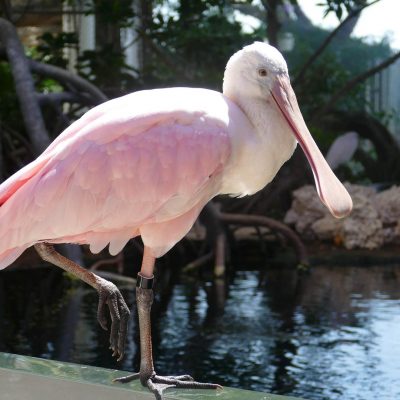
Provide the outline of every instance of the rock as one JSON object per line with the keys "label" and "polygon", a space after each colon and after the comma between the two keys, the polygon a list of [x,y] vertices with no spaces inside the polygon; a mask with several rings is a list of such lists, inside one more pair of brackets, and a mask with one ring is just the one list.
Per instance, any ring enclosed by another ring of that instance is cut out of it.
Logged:
{"label": "rock", "polygon": [[[366,196],[367,192],[358,189],[352,190],[349,186],[351,196],[353,200],[353,210],[349,217],[342,220],[340,220],[342,225],[341,230],[344,246],[348,249],[360,248],[373,249],[381,247],[384,242],[384,236],[382,231],[383,225],[378,213],[371,200],[374,197]],[[371,194],[375,197],[375,191]]]}
{"label": "rock", "polygon": [[324,205],[319,201],[318,195],[313,185],[308,185],[294,191],[293,194],[294,199],[291,208],[286,215],[284,219],[284,222],[290,225],[294,225],[296,231],[300,233],[305,239],[315,239],[315,234],[311,228],[311,225],[317,220],[324,217],[326,213]]}
{"label": "rock", "polygon": [[394,186],[389,189],[381,192],[376,195],[372,200],[382,222],[385,239],[385,242],[388,243],[400,242],[400,187]]}
{"label": "rock", "polygon": [[393,186],[389,189],[376,194],[372,200],[384,224],[390,224],[394,222],[398,222],[400,218],[400,187],[396,186]]}
{"label": "rock", "polygon": [[329,240],[339,235],[341,236],[342,226],[342,221],[336,219],[330,215],[327,215],[322,218],[317,220],[311,225],[311,229],[315,234],[318,239],[323,240]]}
{"label": "rock", "polygon": [[384,244],[400,241],[400,188],[395,186],[388,190],[377,194],[374,188],[357,185],[347,184],[345,184],[353,200],[353,210],[349,217],[339,220],[334,218],[319,200],[315,188],[309,184],[293,192],[293,201],[291,209],[286,214],[284,222],[294,226],[295,230],[305,239],[311,239],[328,240],[343,244],[348,249],[360,248],[371,249],[379,248]]}

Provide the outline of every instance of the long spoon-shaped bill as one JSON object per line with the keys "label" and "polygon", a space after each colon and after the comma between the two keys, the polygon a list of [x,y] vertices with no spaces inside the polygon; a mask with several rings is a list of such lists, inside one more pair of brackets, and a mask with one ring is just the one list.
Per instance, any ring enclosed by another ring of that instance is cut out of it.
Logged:
{"label": "long spoon-shaped bill", "polygon": [[345,188],[337,178],[330,168],[313,139],[305,123],[297,102],[295,94],[290,84],[289,78],[285,75],[279,75],[271,91],[273,98],[302,148],[312,168],[318,193],[321,200],[329,210],[334,217],[339,218],[344,217],[350,213],[352,208],[352,201],[350,196]]}

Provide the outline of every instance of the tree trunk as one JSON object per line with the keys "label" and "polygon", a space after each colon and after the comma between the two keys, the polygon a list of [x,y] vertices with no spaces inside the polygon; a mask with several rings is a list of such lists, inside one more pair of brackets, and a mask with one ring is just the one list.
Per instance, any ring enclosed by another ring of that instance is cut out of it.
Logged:
{"label": "tree trunk", "polygon": [[281,25],[281,24],[278,18],[278,5],[280,4],[280,0],[263,0],[262,2],[266,10],[267,16],[267,37],[270,44],[278,48],[278,35]]}
{"label": "tree trunk", "polygon": [[[140,15],[140,19],[139,30],[145,37],[152,23],[153,0],[139,0]],[[141,42],[141,65],[144,71],[147,67],[151,62],[151,57],[153,50],[147,41],[143,40]]]}
{"label": "tree trunk", "polygon": [[29,68],[29,64],[14,27],[10,22],[0,17],[0,40],[4,45],[11,68],[12,74],[14,78],[16,92],[18,97],[24,121],[25,126],[29,135],[36,155],[40,154],[48,145],[50,141],[42,116],[38,101],[37,101],[34,82]]}

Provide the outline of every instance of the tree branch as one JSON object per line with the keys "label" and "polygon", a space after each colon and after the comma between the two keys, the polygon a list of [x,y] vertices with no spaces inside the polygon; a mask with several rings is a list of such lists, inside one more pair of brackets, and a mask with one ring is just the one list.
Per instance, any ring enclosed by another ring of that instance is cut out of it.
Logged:
{"label": "tree branch", "polygon": [[[95,105],[99,104],[108,100],[107,96],[99,89],[94,85],[85,79],[77,75],[57,66],[48,64],[30,59],[26,59],[29,65],[30,71],[39,75],[55,79],[60,83],[74,88],[75,96],[78,96],[81,101],[86,104]],[[8,58],[6,48],[0,45],[0,57]],[[41,101],[45,98],[42,94],[37,94]]]}
{"label": "tree branch", "polygon": [[265,10],[261,9],[259,6],[251,4],[245,3],[232,3],[232,8],[246,15],[248,15],[258,19],[262,21],[264,21],[266,18]]}
{"label": "tree branch", "polygon": [[381,0],[375,0],[362,6],[350,12],[346,18],[330,33],[317,49],[310,57],[305,63],[293,81],[293,86],[296,86],[302,79],[309,68],[328,46],[336,35],[340,32],[347,23],[355,17],[363,10],[368,7],[380,1]]}
{"label": "tree branch", "polygon": [[289,240],[292,244],[295,250],[297,257],[298,263],[304,265],[308,265],[309,263],[307,252],[306,248],[297,234],[291,229],[286,225],[278,221],[264,216],[254,215],[240,214],[236,214],[220,213],[220,218],[222,222],[229,224],[234,224],[248,226],[252,225],[259,226],[264,226],[269,228],[281,234]]}
{"label": "tree branch", "polygon": [[293,4],[294,11],[297,17],[298,23],[307,29],[314,28],[314,25],[304,12],[298,3],[298,1],[297,1]]}
{"label": "tree branch", "polygon": [[342,88],[338,90],[322,108],[316,112],[315,116],[311,119],[310,123],[314,123],[333,107],[337,101],[346,95],[350,91],[359,84],[366,80],[370,77],[382,70],[386,68],[400,58],[400,51],[374,67],[357,76],[346,83]]}
{"label": "tree branch", "polygon": [[266,11],[267,23],[267,36],[269,43],[273,46],[278,47],[278,34],[282,24],[281,23],[278,18],[278,10],[279,0],[261,0],[261,2],[264,7]]}
{"label": "tree branch", "polygon": [[48,93],[37,93],[36,96],[40,104],[42,105],[50,103],[55,103],[59,104],[65,102],[77,102],[81,100],[79,96],[74,93],[66,92],[52,92]]}
{"label": "tree branch", "polygon": [[43,75],[47,77],[53,78],[61,83],[67,83],[73,86],[80,95],[82,95],[82,92],[87,93],[93,100],[94,104],[99,104],[108,100],[106,96],[95,86],[83,78],[59,67],[53,65],[47,64],[32,60],[28,60],[31,70],[39,75]]}
{"label": "tree branch", "polygon": [[0,39],[4,46],[11,67],[11,71],[14,78],[15,88],[21,108],[25,126],[28,132],[35,150],[36,155],[40,154],[48,145],[50,141],[43,119],[41,111],[36,96],[34,82],[29,69],[29,65],[22,46],[17,35],[15,28],[10,22],[0,17]]}

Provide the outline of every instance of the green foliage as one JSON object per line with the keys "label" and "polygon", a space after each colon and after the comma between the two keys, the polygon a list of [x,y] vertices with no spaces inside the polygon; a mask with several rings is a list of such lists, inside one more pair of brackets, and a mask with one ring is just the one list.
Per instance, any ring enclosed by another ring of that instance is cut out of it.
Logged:
{"label": "green foliage", "polygon": [[[367,70],[379,60],[387,59],[392,53],[389,43],[385,40],[379,43],[367,44],[361,39],[351,37],[346,39],[334,40],[311,67],[307,70],[305,76],[295,89],[301,99],[302,109],[306,117],[310,119],[316,110],[328,101],[330,97],[351,79]],[[305,29],[297,24],[292,23],[287,26],[287,30],[293,34],[296,41],[293,50],[285,55],[289,65],[292,77],[295,77],[305,62],[315,51],[329,33],[328,31],[315,27],[311,29]],[[360,84],[336,105],[337,110],[342,110],[348,112],[364,110],[366,105],[365,92],[365,85]]]}
{"label": "green foliage", "polygon": [[[235,17],[232,0],[153,0],[145,16],[132,7],[132,0],[94,0],[85,2],[85,14],[96,14],[97,36],[97,49],[80,54],[76,67],[81,75],[94,83],[110,97],[115,97],[124,93],[145,88],[182,85],[206,87],[220,90],[226,62],[233,53],[245,45],[257,40],[266,40],[266,31],[265,21],[259,29],[247,34]],[[390,57],[391,51],[388,41],[369,45],[358,39],[348,38],[344,40],[334,40],[308,71],[295,89],[306,120],[310,121],[317,110],[329,101],[331,96],[351,79],[366,70],[377,61]],[[281,31],[292,33],[296,41],[293,50],[285,54],[293,78],[307,59],[313,53],[328,35],[329,31],[309,26],[305,27],[295,21],[284,21]],[[29,51],[32,58],[62,67],[67,65],[64,49],[78,46],[77,35],[69,33],[45,33],[39,39],[39,45]],[[8,115],[7,121],[12,121],[13,129],[23,131],[22,120],[13,87],[2,82],[12,82],[7,64],[2,63],[0,67],[0,95],[3,100],[0,105],[0,116]],[[134,29],[141,40],[140,54],[143,67],[138,71],[127,65],[119,39],[120,28]],[[325,10],[325,14],[334,13],[340,21],[346,13],[367,4],[367,0],[321,0],[320,5]],[[359,85],[335,106],[335,111],[353,112],[365,109],[365,86]],[[318,126],[310,126],[323,150],[327,150],[335,137],[335,132]],[[40,92],[63,91],[62,87],[54,80],[39,78],[36,86]],[[257,4],[252,0],[242,0],[235,3]],[[149,6],[147,2],[137,2],[137,6]],[[382,121],[390,116],[386,114],[378,116]],[[72,5],[79,0],[67,0]]]}
{"label": "green foliage", "polygon": [[136,71],[127,65],[122,52],[114,49],[111,45],[105,44],[103,47],[95,51],[85,51],[79,58],[77,68],[81,76],[82,76],[101,88],[105,88],[108,94],[118,96],[120,92],[134,89],[137,84],[137,82],[133,75]]}
{"label": "green foliage", "polygon": [[221,12],[223,11],[223,7],[227,5],[227,1],[223,0],[181,0],[176,8],[182,20],[187,22],[191,20],[194,22],[196,19],[200,20],[202,15],[203,15],[213,8],[217,8]]}
{"label": "green foliage", "polygon": [[[383,60],[391,55],[392,51],[388,40],[384,38],[381,42],[371,43],[367,43],[362,39],[350,37],[345,39],[337,40],[333,40],[323,54],[330,54],[337,59],[337,62],[354,75],[365,71],[374,62],[379,59]],[[302,26],[294,22],[290,22],[284,27],[287,31],[292,33],[295,38],[295,45],[292,51],[284,55],[285,56],[291,68],[292,76],[301,68],[303,64],[314,52],[328,35],[331,31],[316,27],[311,28]]]}
{"label": "green foliage", "polygon": [[247,34],[242,31],[242,26],[234,20],[228,10],[224,7],[229,2],[221,0],[195,0],[191,1],[181,0],[170,15],[164,16],[161,9],[155,14],[149,35],[152,40],[167,51],[179,64],[176,68],[166,65],[160,70],[160,60],[163,64],[162,57],[158,56],[153,59],[150,72],[159,83],[170,84],[187,84],[203,86],[214,88],[220,88],[224,69],[227,61],[232,54],[244,45],[261,38],[260,34]]}
{"label": "green foliage", "polygon": [[[315,111],[319,109],[322,105],[327,103],[331,96],[351,78],[351,71],[344,67],[334,54],[329,53],[320,57],[307,77],[307,82],[298,88],[298,96],[301,100],[302,110],[305,115],[306,119],[311,119]],[[363,88],[358,87],[355,91],[349,94],[337,107],[343,108],[348,111],[352,109],[357,110],[364,107],[364,93]]]}
{"label": "green foliage", "polygon": [[[366,71],[378,62],[388,58],[392,53],[389,43],[386,39],[376,43],[367,43],[361,39],[355,38],[344,38],[334,39],[306,72],[301,81],[297,82],[295,89],[306,121],[311,121],[320,108],[324,106],[338,90],[345,86],[347,82]],[[327,151],[338,133],[344,130],[337,130],[335,121],[338,117],[361,113],[367,108],[365,92],[366,88],[364,83],[358,85],[335,104],[331,114],[324,116],[323,123],[308,124],[323,153]],[[314,53],[330,32],[316,27],[305,27],[292,21],[284,27],[295,37],[295,45],[292,51],[285,54],[292,77],[296,76],[306,60]],[[369,170],[358,160],[341,167],[338,172],[341,178],[354,182],[366,182],[370,179]],[[387,113],[373,116],[386,123],[391,116]],[[376,149],[372,146],[371,155]],[[372,157],[369,153],[368,157]]]}
{"label": "green foliage", "polygon": [[339,20],[341,20],[344,12],[348,13],[365,5],[369,2],[366,0],[326,0],[318,5],[325,8],[324,16],[325,16],[332,12],[336,15]]}
{"label": "green foliage", "polygon": [[46,32],[38,38],[39,40],[39,45],[35,48],[33,56],[34,59],[37,59],[47,63],[59,66],[65,68],[67,63],[64,56],[64,49],[69,48],[76,48],[78,44],[78,39],[76,33],[67,33],[63,32],[59,33],[52,33]]}
{"label": "green foliage", "polygon": [[127,27],[131,26],[133,18],[135,17],[135,13],[132,7],[132,0],[94,0],[91,7],[89,1],[88,13],[97,13],[99,23],[112,24],[121,28]]}

